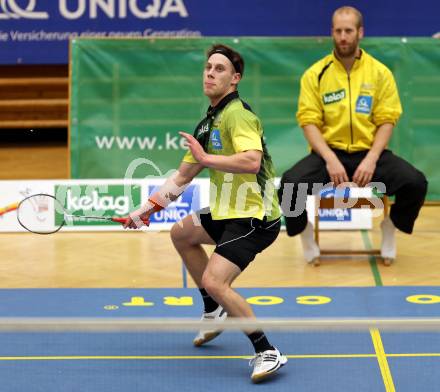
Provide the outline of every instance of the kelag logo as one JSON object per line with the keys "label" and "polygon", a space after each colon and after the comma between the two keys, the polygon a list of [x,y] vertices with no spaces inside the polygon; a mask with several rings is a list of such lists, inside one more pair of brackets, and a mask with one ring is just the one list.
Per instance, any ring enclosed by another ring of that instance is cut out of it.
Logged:
{"label": "kelag logo", "polygon": [[[180,221],[188,215],[200,209],[200,185],[190,185],[185,191],[176,201],[172,203],[165,209],[158,212],[151,216],[150,223],[174,223]],[[157,187],[155,186],[148,186],[148,194],[151,194]]]}
{"label": "kelag logo", "polygon": [[337,91],[324,94],[322,98],[323,98],[323,103],[325,104],[329,104],[343,100],[345,97],[345,89],[342,89]]}
{"label": "kelag logo", "polygon": [[[94,185],[55,185],[55,196],[61,203],[68,214],[75,215],[106,216],[125,216],[134,209],[134,206],[139,206],[141,201],[141,190],[139,186],[109,185],[104,184],[100,185],[92,184]],[[108,221],[96,221],[74,220],[69,225],[78,226],[114,225],[120,224]],[[55,220],[56,224],[60,224],[63,218],[63,214],[56,211]]]}
{"label": "kelag logo", "polygon": [[[349,222],[352,220],[351,209],[344,209],[338,208],[336,209],[319,209],[318,212],[320,221],[342,221]],[[319,193],[322,198],[336,197],[334,198],[348,198],[350,195],[350,188],[346,187],[348,188],[338,189],[324,189]]]}

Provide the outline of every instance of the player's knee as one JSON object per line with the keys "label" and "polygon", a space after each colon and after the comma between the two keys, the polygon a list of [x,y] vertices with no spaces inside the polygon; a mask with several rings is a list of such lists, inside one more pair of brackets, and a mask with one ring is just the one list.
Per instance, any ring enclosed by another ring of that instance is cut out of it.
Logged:
{"label": "player's knee", "polygon": [[183,242],[187,242],[188,240],[191,236],[185,228],[179,223],[175,223],[172,227],[170,233],[171,238],[174,244],[178,244]]}
{"label": "player's knee", "polygon": [[205,290],[209,293],[213,290],[216,284],[215,285],[215,281],[212,275],[206,270],[205,270],[202,276],[202,285]]}
{"label": "player's knee", "polygon": [[222,286],[216,277],[207,270],[206,269],[202,276],[202,285],[204,289],[208,292],[208,294],[214,298],[218,298],[221,297]]}

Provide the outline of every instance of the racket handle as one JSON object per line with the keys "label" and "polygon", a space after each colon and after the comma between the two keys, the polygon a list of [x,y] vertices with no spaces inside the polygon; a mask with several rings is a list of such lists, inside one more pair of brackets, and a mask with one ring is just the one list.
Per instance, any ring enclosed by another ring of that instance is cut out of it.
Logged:
{"label": "racket handle", "polygon": [[[119,222],[117,223],[125,224],[128,218],[126,217],[113,217],[111,218],[113,222]],[[142,219],[143,223],[147,226],[149,226],[150,225],[150,221],[147,219]]]}

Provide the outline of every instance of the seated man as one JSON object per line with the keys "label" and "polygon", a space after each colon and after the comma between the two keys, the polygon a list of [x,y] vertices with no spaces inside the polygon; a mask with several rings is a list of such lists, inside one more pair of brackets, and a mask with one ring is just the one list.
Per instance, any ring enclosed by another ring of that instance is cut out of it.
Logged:
{"label": "seated man", "polygon": [[[395,228],[408,234],[412,233],[414,224],[427,192],[427,182],[425,176],[406,161],[398,157],[386,148],[393,131],[402,111],[397,89],[392,73],[389,69],[359,47],[359,43],[363,36],[363,18],[359,11],[351,7],[341,7],[334,12],[332,20],[332,33],[334,44],[334,51],[311,66],[302,76],[297,119],[312,150],[310,154],[284,173],[279,192],[282,210],[285,216],[288,236],[294,236],[300,233],[306,260],[311,263],[319,254],[319,248],[313,238],[313,227],[308,221],[305,209],[307,194],[312,194],[313,184],[331,182],[335,186],[351,181],[362,187],[372,182],[383,183],[387,195],[395,195],[395,203],[391,206],[390,216],[381,223],[382,234],[381,257],[395,259]],[[320,190],[315,187],[315,193]]]}

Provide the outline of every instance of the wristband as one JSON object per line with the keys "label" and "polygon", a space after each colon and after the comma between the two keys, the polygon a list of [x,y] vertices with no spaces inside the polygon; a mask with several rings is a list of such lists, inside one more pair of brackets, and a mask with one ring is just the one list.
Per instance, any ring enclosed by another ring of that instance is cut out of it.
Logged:
{"label": "wristband", "polygon": [[163,185],[160,186],[158,190],[151,195],[148,200],[152,204],[155,212],[165,208],[170,204],[176,200],[184,191],[189,184],[189,183],[184,184],[180,186],[176,184],[175,180],[179,176],[179,172],[177,171],[167,178]]}

